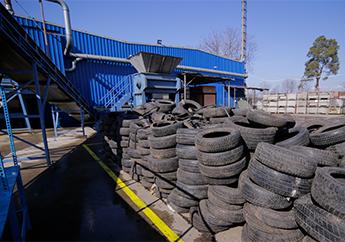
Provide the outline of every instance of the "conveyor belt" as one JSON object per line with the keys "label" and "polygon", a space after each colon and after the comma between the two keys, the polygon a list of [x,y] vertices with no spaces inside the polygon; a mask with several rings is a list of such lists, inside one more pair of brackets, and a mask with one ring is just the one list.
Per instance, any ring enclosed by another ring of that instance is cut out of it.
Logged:
{"label": "conveyor belt", "polygon": [[[32,67],[35,62],[37,64],[38,76],[41,92],[47,84],[48,77],[50,77],[52,81],[49,87],[47,102],[54,104],[59,107],[62,111],[65,111],[73,116],[78,113],[81,106],[86,111],[85,118],[92,118],[94,115],[94,110],[79,93],[77,89],[73,85],[66,77],[53,63],[48,57],[36,44],[25,31],[0,3],[0,73],[4,74],[16,81],[19,85],[23,85],[33,79],[32,72]],[[34,90],[34,83],[29,83],[26,87]]]}

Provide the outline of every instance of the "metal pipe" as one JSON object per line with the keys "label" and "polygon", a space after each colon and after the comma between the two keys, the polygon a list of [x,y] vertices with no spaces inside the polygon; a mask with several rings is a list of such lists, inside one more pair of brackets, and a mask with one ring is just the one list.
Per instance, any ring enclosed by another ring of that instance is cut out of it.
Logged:
{"label": "metal pipe", "polygon": [[77,62],[81,61],[83,59],[78,57],[76,58],[72,61],[72,65],[71,68],[65,68],[65,71],[70,72],[75,70],[76,68]]}
{"label": "metal pipe", "polygon": [[[130,63],[129,59],[123,58],[107,56],[104,56],[88,54],[74,53],[70,53],[71,58],[72,57],[84,59],[89,59],[107,61],[115,62]],[[248,74],[243,74],[231,72],[215,70],[211,69],[195,67],[179,65],[178,64],[177,68],[180,69],[192,71],[207,72],[216,74],[220,74],[236,76],[243,77],[245,78],[248,77]]]}
{"label": "metal pipe", "polygon": [[6,10],[12,15],[14,15],[14,12],[12,6],[11,0],[4,0]]}
{"label": "metal pipe", "polygon": [[48,56],[50,59],[50,53],[47,34],[46,28],[46,24],[44,10],[43,1],[41,0],[39,0],[41,12],[42,18],[43,31],[44,35],[45,49],[46,51],[45,52]]}
{"label": "metal pipe", "polygon": [[68,6],[64,0],[47,0],[47,1],[59,4],[62,8],[63,9],[65,28],[66,42],[66,46],[64,51],[64,55],[69,55],[69,53],[73,46],[72,31],[70,17],[69,9]]}

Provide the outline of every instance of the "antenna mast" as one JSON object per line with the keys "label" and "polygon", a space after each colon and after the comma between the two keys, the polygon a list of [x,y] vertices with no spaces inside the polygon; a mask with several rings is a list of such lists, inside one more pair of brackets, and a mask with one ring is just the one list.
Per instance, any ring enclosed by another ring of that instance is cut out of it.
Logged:
{"label": "antenna mast", "polygon": [[246,58],[247,44],[247,0],[242,0],[242,38],[241,55],[241,61],[245,62]]}

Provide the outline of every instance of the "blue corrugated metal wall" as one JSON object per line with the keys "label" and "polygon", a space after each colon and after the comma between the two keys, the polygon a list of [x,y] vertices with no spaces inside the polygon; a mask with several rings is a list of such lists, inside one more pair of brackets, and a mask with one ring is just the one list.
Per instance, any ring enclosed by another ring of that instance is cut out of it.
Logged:
{"label": "blue corrugated metal wall", "polygon": [[[174,47],[167,47],[156,45],[151,45],[128,43],[79,31],[73,31],[73,39],[74,45],[72,52],[97,55],[126,58],[141,51],[156,53],[164,55],[169,55],[183,58],[181,65],[205,68],[238,73],[244,73],[245,71],[243,63],[213,55],[200,50]],[[136,72],[134,68],[129,64],[89,60],[83,60],[78,63],[77,68],[74,72],[65,72],[65,64],[67,68],[71,60],[66,60],[63,55],[63,49],[65,45],[64,28],[53,24],[47,24],[48,37],[49,43],[49,52],[53,61],[57,66],[80,91],[89,103],[96,106],[100,105],[99,101],[112,86],[125,76]],[[15,17],[18,21],[43,50],[45,49],[44,45],[43,30],[42,23],[34,20],[22,17]],[[214,84],[217,88],[217,104],[221,105],[224,103],[221,84]],[[244,86],[244,79],[238,77],[233,85]],[[205,71],[203,74],[212,75],[216,75]],[[225,75],[218,75],[216,76],[229,77]]]}

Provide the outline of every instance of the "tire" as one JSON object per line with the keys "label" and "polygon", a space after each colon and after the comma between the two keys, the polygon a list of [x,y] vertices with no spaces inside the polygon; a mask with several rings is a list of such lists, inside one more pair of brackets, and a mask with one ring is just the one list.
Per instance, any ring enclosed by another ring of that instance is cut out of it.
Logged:
{"label": "tire", "polygon": [[176,182],[177,178],[177,172],[175,171],[171,171],[173,172],[165,172],[155,173],[155,177],[157,177],[168,180],[175,180]]}
{"label": "tire", "polygon": [[151,125],[152,135],[155,137],[160,137],[176,134],[177,129],[182,127],[183,123],[182,122],[166,121],[162,121],[160,122],[156,122]]}
{"label": "tire", "polygon": [[268,226],[261,222],[256,217],[251,214],[247,213],[244,210],[244,216],[246,220],[247,225],[246,228],[247,235],[250,241],[261,242],[273,241],[286,242],[296,242],[301,241],[304,236],[304,235],[301,230],[297,229],[281,229],[275,228]]}
{"label": "tire", "polygon": [[205,185],[205,183],[203,180],[201,173],[195,173],[189,172],[182,170],[179,168],[177,171],[177,179],[178,181],[187,185]]}
{"label": "tire", "polygon": [[240,144],[241,139],[240,132],[236,130],[234,130],[230,128],[210,128],[198,133],[196,137],[195,143],[198,150],[200,151],[213,153],[218,152],[224,151],[232,149],[236,147]]}
{"label": "tire", "polygon": [[240,209],[230,210],[221,208],[221,207],[216,206],[208,200],[206,200],[206,205],[208,206],[209,210],[210,213],[218,219],[222,221],[224,221],[227,223],[224,225],[230,225],[238,223],[242,223],[245,222],[243,215],[242,208]]}
{"label": "tire", "polygon": [[175,189],[169,194],[168,198],[168,202],[172,203],[180,207],[190,208],[191,207],[198,206],[198,202],[199,203],[197,200],[192,200],[180,195],[177,191],[177,189]]}
{"label": "tire", "polygon": [[148,139],[150,143],[150,148],[158,149],[162,149],[171,148],[175,146],[176,146],[176,134],[175,134],[167,136],[161,137],[148,136],[150,137]]}
{"label": "tire", "polygon": [[[166,204],[177,213],[189,213],[189,208],[177,206],[176,204],[169,202]],[[170,193],[167,198],[168,200],[169,198]]]}
{"label": "tire", "polygon": [[145,179],[145,176],[141,181],[141,183],[145,188],[149,190],[152,186],[154,184],[150,182]]}
{"label": "tire", "polygon": [[132,120],[134,119],[127,119],[129,120],[125,119],[123,120],[122,121],[121,126],[125,128],[129,128],[131,122],[132,122],[136,119]]}
{"label": "tire", "polygon": [[337,156],[334,152],[327,150],[322,150],[314,148],[307,147],[301,146],[290,146],[289,149],[303,154],[309,157],[315,162],[316,162],[318,166],[337,166],[338,163]]}
{"label": "tire", "polygon": [[129,142],[127,141],[122,141],[121,140],[120,145],[122,148],[126,148],[129,147]]}
{"label": "tire", "polygon": [[208,197],[212,196],[216,198],[218,200],[224,203],[235,205],[242,205],[247,201],[242,197],[242,192],[240,188],[234,188],[226,186],[216,185],[212,186],[209,186],[208,191]]}
{"label": "tire", "polygon": [[154,178],[155,176],[152,172],[145,168],[143,168],[142,171],[142,175],[145,177],[150,178]]}
{"label": "tire", "polygon": [[197,160],[193,160],[179,159],[179,169],[183,170],[187,172],[198,173],[200,173],[199,166],[199,161]]}
{"label": "tire", "polygon": [[176,186],[176,181],[167,180],[159,178],[158,176],[155,181],[155,183],[160,189],[164,189],[171,190],[175,188]]}
{"label": "tire", "polygon": [[222,166],[206,166],[201,163],[199,163],[199,167],[201,174],[208,177],[215,178],[223,178],[232,177],[240,174],[244,168],[245,168],[247,163],[246,161],[246,157],[243,157],[243,158],[236,162],[228,165]]}
{"label": "tire", "polygon": [[147,160],[149,161],[149,169],[155,172],[172,172],[177,170],[178,168],[178,161],[177,157],[170,158],[166,159],[156,159],[151,156],[148,156]]}
{"label": "tire", "polygon": [[121,129],[120,127],[119,134],[122,136],[129,136],[130,132],[130,130],[131,129],[122,127]]}
{"label": "tire", "polygon": [[145,156],[150,155],[150,149],[139,147],[137,147],[137,151],[138,153],[141,157]]}
{"label": "tire", "polygon": [[317,168],[311,191],[312,198],[323,208],[327,211],[345,220],[345,169],[341,168],[326,167],[324,168]]}
{"label": "tire", "polygon": [[196,199],[200,199],[199,200],[208,198],[207,197],[207,190],[208,186],[206,185],[189,185],[182,183],[179,181],[177,181],[176,185],[180,191],[181,191]]}
{"label": "tire", "polygon": [[137,144],[138,147],[146,148],[150,148],[150,144],[148,140],[139,140]]}
{"label": "tire", "polygon": [[136,159],[140,159],[142,157],[139,153],[137,149],[132,149],[131,147],[128,151],[128,155],[132,158]]}
{"label": "tire", "polygon": [[183,108],[187,110],[189,112],[193,113],[198,110],[202,108],[202,106],[198,103],[192,100],[183,100],[178,104],[181,104]]}
{"label": "tire", "polygon": [[319,147],[325,147],[333,145],[340,143],[345,142],[345,128],[344,124],[340,124],[342,125],[335,126],[333,125],[328,128],[329,127],[324,127],[321,131],[319,130],[310,134],[310,139],[312,144]]}
{"label": "tire", "polygon": [[213,178],[205,176],[203,176],[203,181],[204,179],[205,184],[212,185],[231,185],[238,182],[238,177],[221,178]]}
{"label": "tire", "polygon": [[254,205],[249,203],[246,203],[243,209],[244,213],[251,214],[251,216],[254,216],[260,221],[266,225],[274,228],[283,229],[294,229],[298,228],[298,226],[295,220],[295,215],[293,210],[283,211],[279,211],[271,209],[269,209],[257,206]]}
{"label": "tire", "polygon": [[287,124],[287,120],[283,118],[272,115],[266,112],[262,111],[254,110],[256,111],[248,111],[247,115],[247,119],[251,122],[262,125],[268,127],[279,127],[277,128],[285,127]]}
{"label": "tire", "polygon": [[146,140],[148,139],[148,135],[149,137],[152,133],[152,131],[150,127],[148,127],[143,129],[139,129],[137,130],[137,134],[136,134],[138,139],[141,140]]}
{"label": "tire", "polygon": [[173,148],[159,149],[150,148],[150,152],[152,157],[156,159],[165,159],[169,158],[176,157],[176,149],[174,146]]}
{"label": "tire", "polygon": [[344,168],[345,168],[345,157],[340,161],[339,166],[339,167]]}
{"label": "tire", "polygon": [[243,145],[239,145],[239,146],[227,151],[220,152],[214,153],[210,153],[199,151],[197,151],[197,158],[203,165],[210,166],[222,166],[231,164],[237,161],[242,157],[244,153],[244,149]]}
{"label": "tire", "polygon": [[210,118],[210,123],[213,124],[221,124],[225,123],[229,121],[231,117],[230,118],[228,117],[219,117],[215,118]]}
{"label": "tire", "polygon": [[327,150],[329,150],[337,154],[338,156],[338,158],[342,158],[345,157],[345,142],[343,142],[341,143],[327,147]]}
{"label": "tire", "polygon": [[221,226],[227,228],[229,228],[232,224],[231,222],[224,220],[217,215],[215,215],[210,211],[213,210],[209,207],[208,200],[204,199],[206,200],[202,200],[199,202],[199,206],[201,214],[205,220],[208,225],[210,225],[210,227],[212,227],[211,225]]}
{"label": "tire", "polygon": [[239,116],[246,117],[248,112],[248,109],[232,109],[232,111],[234,115],[235,116]]}
{"label": "tire", "polygon": [[289,129],[288,134],[289,136],[293,135],[293,136],[280,142],[276,143],[276,145],[284,147],[288,147],[287,148],[295,145],[304,146],[308,146],[310,142],[309,136],[309,132],[306,128],[298,127],[297,128],[293,128]]}
{"label": "tire", "polygon": [[190,209],[190,213],[191,221],[192,226],[196,228],[199,232],[208,233],[214,234],[225,230],[229,228],[227,227],[214,225],[206,222],[204,216],[203,214],[202,216],[200,209],[194,207]]}
{"label": "tire", "polygon": [[217,107],[219,108],[214,107],[216,108],[206,108],[203,112],[203,114],[204,118],[208,118],[223,117],[227,117],[227,112],[230,114],[231,113],[230,110],[228,111],[226,111],[226,108],[222,107]]}
{"label": "tire", "polygon": [[303,242],[318,242],[309,236],[305,236],[302,241]]}
{"label": "tire", "polygon": [[314,175],[316,168],[316,163],[309,157],[292,151],[286,148],[266,143],[261,142],[257,146],[254,157],[259,161],[265,165],[269,167],[278,171],[283,172],[295,176],[306,178],[312,177]]}
{"label": "tire", "polygon": [[177,144],[176,149],[176,155],[181,159],[186,159],[195,160],[197,159],[196,150],[195,146],[187,145],[181,145]]}
{"label": "tire", "polygon": [[176,140],[178,144],[189,145],[195,145],[195,138],[196,134],[201,130],[196,129],[180,128],[176,130]]}
{"label": "tire", "polygon": [[312,200],[309,194],[298,199],[294,202],[295,214],[295,218],[297,223],[301,227],[312,237],[319,241],[331,242],[336,241],[344,241],[345,235],[345,221],[321,208],[313,204]]}
{"label": "tire", "polygon": [[275,209],[279,210],[281,209],[285,209],[291,206],[292,204],[292,200],[288,200],[288,199],[280,195],[276,194],[261,187],[252,182],[248,176],[248,174],[244,173],[243,176],[244,181],[242,189],[243,193],[243,197],[249,202],[255,205],[267,208]]}
{"label": "tire", "polygon": [[169,100],[165,100],[161,99],[163,100],[155,100],[154,104],[159,108],[158,111],[164,113],[166,113],[170,111],[175,107],[175,103],[173,101]]}
{"label": "tire", "polygon": [[243,205],[238,205],[232,204],[226,201],[225,203],[222,199],[219,199],[219,197],[214,195],[214,193],[210,192],[210,188],[208,191],[208,200],[211,205],[214,206],[218,207],[225,210],[239,210],[243,208]]}
{"label": "tire", "polygon": [[276,134],[278,129],[274,127],[264,128],[256,128],[250,127],[250,125],[245,123],[239,122],[229,122],[227,125],[237,130],[239,130],[242,137],[245,142],[246,145],[249,150],[255,150],[258,144],[258,143],[263,142],[272,144],[274,143]]}
{"label": "tire", "polygon": [[264,165],[258,161],[254,157],[250,162],[248,169],[248,175],[252,181],[253,181],[258,185],[262,187],[275,193],[283,196],[296,198],[302,195],[309,193],[311,190],[312,179],[305,179],[289,175],[272,169]]}

